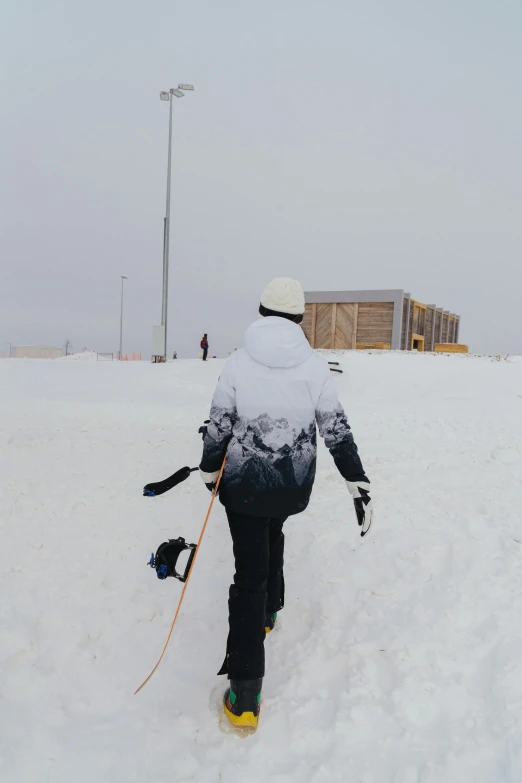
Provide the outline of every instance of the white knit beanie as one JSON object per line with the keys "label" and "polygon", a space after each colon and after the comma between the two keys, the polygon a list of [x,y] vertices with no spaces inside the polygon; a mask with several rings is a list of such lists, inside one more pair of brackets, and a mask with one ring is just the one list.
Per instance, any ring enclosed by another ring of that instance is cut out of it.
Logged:
{"label": "white knit beanie", "polygon": [[265,309],[292,315],[300,315],[304,314],[305,308],[305,299],[303,290],[301,284],[297,281],[290,278],[281,277],[274,279],[267,285],[262,294],[261,299],[261,304]]}

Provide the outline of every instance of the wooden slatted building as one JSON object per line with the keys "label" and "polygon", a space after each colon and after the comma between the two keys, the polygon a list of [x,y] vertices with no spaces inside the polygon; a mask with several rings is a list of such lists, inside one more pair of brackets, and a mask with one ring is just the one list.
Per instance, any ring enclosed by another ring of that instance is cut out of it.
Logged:
{"label": "wooden slatted building", "polygon": [[302,327],[313,348],[336,349],[346,349],[419,350],[424,351],[447,350],[468,350],[465,346],[459,346],[460,316],[433,305],[426,305],[413,299],[410,294],[400,290],[307,292],[305,314]]}

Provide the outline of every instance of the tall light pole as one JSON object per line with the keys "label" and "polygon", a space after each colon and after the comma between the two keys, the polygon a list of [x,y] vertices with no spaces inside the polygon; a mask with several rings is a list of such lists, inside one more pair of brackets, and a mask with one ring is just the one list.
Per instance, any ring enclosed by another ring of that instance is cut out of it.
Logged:
{"label": "tall light pole", "polygon": [[120,335],[119,356],[119,360],[121,360],[122,352],[122,339],[123,317],[123,281],[129,279],[125,276],[121,275],[121,298],[120,321]]}
{"label": "tall light pole", "polygon": [[184,97],[184,91],[194,91],[193,85],[187,84],[179,84],[177,88],[171,88],[169,92],[165,91],[160,92],[160,99],[164,101],[169,101],[170,105],[169,110],[169,129],[168,152],[167,175],[166,212],[164,223],[163,269],[162,296],[162,318],[161,322],[164,334],[163,341],[163,345],[165,361],[167,361],[167,331],[168,309],[168,292],[169,258],[170,216],[171,163],[172,127],[172,113],[173,97],[180,98]]}

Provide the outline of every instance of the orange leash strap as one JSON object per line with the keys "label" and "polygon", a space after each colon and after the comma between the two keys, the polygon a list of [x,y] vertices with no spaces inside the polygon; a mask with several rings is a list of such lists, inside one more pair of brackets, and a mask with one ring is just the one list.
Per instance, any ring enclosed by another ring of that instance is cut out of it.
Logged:
{"label": "orange leash strap", "polygon": [[195,564],[199,549],[212,509],[219,487],[226,461],[226,456],[219,473],[215,488],[212,493],[212,497],[209,506],[197,544],[195,554],[180,597],[175,615],[171,625],[169,633],[163,649],[159,658],[155,666],[147,677],[134,693],[135,696],[148,682],[152,678],[163,658],[171,638],[176,621],[184,598],[185,592],[189,583],[190,577]]}

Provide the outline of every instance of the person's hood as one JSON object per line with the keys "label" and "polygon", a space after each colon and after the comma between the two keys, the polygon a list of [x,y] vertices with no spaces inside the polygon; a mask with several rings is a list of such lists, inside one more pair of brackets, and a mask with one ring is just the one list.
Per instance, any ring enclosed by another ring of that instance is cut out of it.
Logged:
{"label": "person's hood", "polygon": [[300,326],[288,319],[270,316],[256,321],[247,328],[245,335],[245,348],[248,353],[255,361],[268,367],[279,368],[289,368],[299,365],[312,355],[312,350]]}

